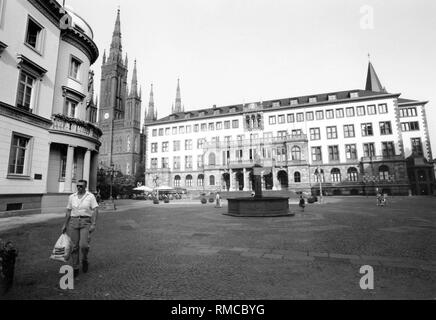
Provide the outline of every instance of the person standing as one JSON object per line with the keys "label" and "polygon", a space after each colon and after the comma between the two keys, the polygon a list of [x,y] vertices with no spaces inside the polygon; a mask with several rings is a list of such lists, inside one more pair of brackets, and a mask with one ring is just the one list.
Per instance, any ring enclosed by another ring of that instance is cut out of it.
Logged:
{"label": "person standing", "polygon": [[74,276],[77,277],[79,273],[80,265],[80,252],[82,256],[82,270],[85,274],[89,268],[88,256],[90,245],[90,234],[94,232],[96,228],[96,223],[99,206],[94,195],[86,190],[87,184],[87,180],[79,180],[77,184],[77,192],[71,195],[70,195],[67,206],[65,223],[62,229],[62,233],[68,232],[69,235],[73,243],[73,249],[71,253],[72,261],[74,272]]}
{"label": "person standing", "polygon": [[299,202],[299,206],[301,207],[303,212],[304,212],[305,204],[305,200],[301,194]]}
{"label": "person standing", "polygon": [[214,207],[218,208],[221,208],[221,199],[220,194],[218,191],[216,194],[215,200],[216,198],[216,206]]}

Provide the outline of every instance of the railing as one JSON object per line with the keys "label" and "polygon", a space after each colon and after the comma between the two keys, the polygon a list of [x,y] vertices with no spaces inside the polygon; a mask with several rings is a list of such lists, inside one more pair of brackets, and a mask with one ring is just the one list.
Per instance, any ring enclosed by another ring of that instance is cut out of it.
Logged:
{"label": "railing", "polygon": [[289,135],[277,137],[266,138],[252,139],[236,140],[217,142],[206,142],[202,145],[204,149],[222,149],[243,147],[258,146],[264,145],[266,146],[279,143],[293,142],[302,141],[308,141],[307,135],[302,134],[300,135]]}
{"label": "railing", "polygon": [[53,115],[52,118],[53,125],[52,123],[51,130],[53,130],[68,133],[72,133],[91,138],[99,140],[102,135],[102,131],[99,128],[92,124],[78,119],[68,117],[64,115]]}
{"label": "railing", "polygon": [[380,161],[392,161],[405,160],[402,156],[398,155],[385,155],[383,156],[379,156],[363,157],[361,158],[361,162],[365,162]]}

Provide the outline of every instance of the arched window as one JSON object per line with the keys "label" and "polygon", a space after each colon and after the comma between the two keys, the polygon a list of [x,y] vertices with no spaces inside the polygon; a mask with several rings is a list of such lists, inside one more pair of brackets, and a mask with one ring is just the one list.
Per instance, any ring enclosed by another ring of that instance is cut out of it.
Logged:
{"label": "arched window", "polygon": [[192,185],[192,175],[187,175],[186,178],[186,184],[184,184],[188,187],[191,187]]}
{"label": "arched window", "polygon": [[294,182],[297,183],[301,183],[301,176],[300,172],[295,172],[294,175]]}
{"label": "arched window", "polygon": [[335,168],[331,170],[331,178],[332,182],[340,182],[341,180],[341,174],[339,169],[337,168]]}
{"label": "arched window", "polygon": [[294,146],[291,150],[291,157],[293,161],[297,161],[301,160],[301,148],[297,146]]}
{"label": "arched window", "polygon": [[318,184],[320,182],[324,183],[325,181],[324,170],[322,169],[319,170],[319,172],[317,168],[314,173],[315,180]]}
{"label": "arched window", "polygon": [[202,187],[204,184],[204,175],[202,174],[200,174],[197,179],[197,185],[198,187]]}
{"label": "arched window", "polygon": [[388,180],[389,178],[389,168],[385,165],[383,165],[379,167],[379,178],[381,181]]}
{"label": "arched window", "polygon": [[174,187],[180,187],[181,177],[178,175],[176,175],[174,179]]}
{"label": "arched window", "polygon": [[215,176],[211,175],[209,178],[209,185],[211,186],[215,186]]}
{"label": "arched window", "polygon": [[216,164],[216,158],[215,153],[210,153],[209,156],[209,165],[211,166],[215,166]]}
{"label": "arched window", "polygon": [[353,167],[350,167],[347,172],[348,176],[348,180],[354,182],[358,181],[358,172],[357,168]]}

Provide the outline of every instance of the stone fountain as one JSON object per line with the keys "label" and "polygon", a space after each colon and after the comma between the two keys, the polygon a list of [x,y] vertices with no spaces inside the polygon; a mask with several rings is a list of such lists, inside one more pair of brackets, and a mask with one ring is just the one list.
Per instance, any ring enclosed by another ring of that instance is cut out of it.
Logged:
{"label": "stone fountain", "polygon": [[254,167],[254,188],[255,193],[254,197],[232,198],[228,198],[228,212],[226,215],[241,217],[268,217],[291,216],[289,209],[289,198],[283,197],[262,197],[262,185],[261,178],[262,166],[257,163]]}

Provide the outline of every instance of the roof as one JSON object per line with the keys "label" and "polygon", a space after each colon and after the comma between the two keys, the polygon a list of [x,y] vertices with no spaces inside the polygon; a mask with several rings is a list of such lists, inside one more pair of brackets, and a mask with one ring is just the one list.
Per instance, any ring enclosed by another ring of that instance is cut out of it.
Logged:
{"label": "roof", "polygon": [[[257,110],[279,110],[284,108],[298,108],[310,106],[322,105],[363,100],[373,97],[397,97],[401,94],[391,94],[383,92],[377,92],[358,89],[351,90],[295,97],[272,100],[254,103],[259,106]],[[228,106],[218,107],[175,113],[148,124],[151,125],[168,122],[180,121],[189,119],[206,118],[216,116],[232,115],[244,112],[244,106],[249,106],[253,103],[247,103]],[[336,96],[336,100],[329,100],[329,96]],[[309,98],[316,98],[316,102],[309,102]],[[358,97],[351,97],[351,93],[357,93]],[[296,103],[291,104],[291,101],[296,101]]]}

